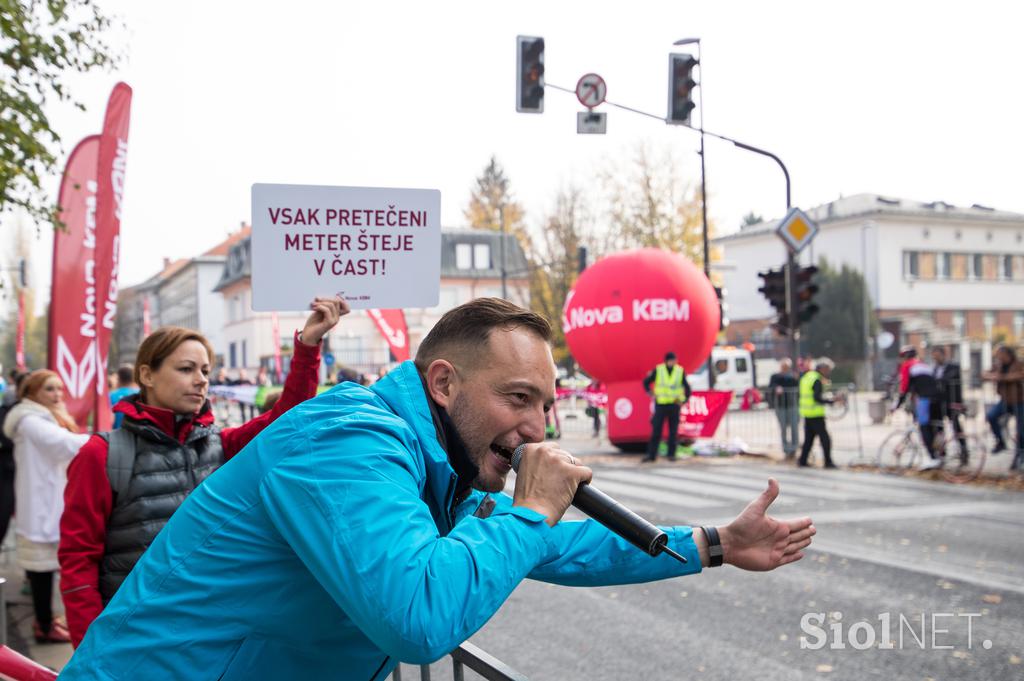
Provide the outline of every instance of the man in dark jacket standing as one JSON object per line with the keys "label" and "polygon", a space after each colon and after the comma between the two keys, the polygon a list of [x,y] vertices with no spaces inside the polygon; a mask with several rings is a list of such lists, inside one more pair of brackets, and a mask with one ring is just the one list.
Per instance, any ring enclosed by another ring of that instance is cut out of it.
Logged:
{"label": "man in dark jacket standing", "polygon": [[983,380],[995,382],[1000,401],[991,407],[986,416],[996,440],[993,453],[998,453],[1006,449],[1006,443],[1003,434],[1001,420],[1004,415],[1009,414],[1013,416],[1016,422],[1017,442],[1013,460],[1011,464],[1011,470],[1019,470],[1024,462],[1024,366],[1017,358],[1013,349],[1007,346],[1000,346],[995,353],[995,362],[991,371],[985,372],[982,376]]}
{"label": "man in dark jacket standing", "polygon": [[962,381],[961,368],[958,363],[948,361],[947,353],[944,347],[936,346],[931,349],[931,355],[934,363],[933,374],[937,384],[943,406],[944,416],[950,420],[956,437],[959,443],[960,459],[961,464],[966,464],[969,456],[966,439],[960,417],[964,411],[962,392]]}
{"label": "man in dark jacket standing", "polygon": [[783,358],[780,362],[780,370],[771,376],[768,389],[768,400],[770,405],[774,410],[780,426],[783,450],[787,459],[792,459],[795,455],[799,444],[798,379],[793,375],[791,362],[789,358]]}

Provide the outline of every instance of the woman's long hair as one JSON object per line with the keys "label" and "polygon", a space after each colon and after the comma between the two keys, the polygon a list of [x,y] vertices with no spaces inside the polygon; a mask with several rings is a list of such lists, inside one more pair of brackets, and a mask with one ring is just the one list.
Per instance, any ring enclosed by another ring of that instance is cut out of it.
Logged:
{"label": "woman's long hair", "polygon": [[60,379],[56,372],[41,369],[31,372],[21,383],[19,387],[19,397],[29,400],[47,408],[60,426],[74,433],[79,432],[78,426],[63,402],[56,407],[42,403],[37,397],[48,380],[52,378]]}

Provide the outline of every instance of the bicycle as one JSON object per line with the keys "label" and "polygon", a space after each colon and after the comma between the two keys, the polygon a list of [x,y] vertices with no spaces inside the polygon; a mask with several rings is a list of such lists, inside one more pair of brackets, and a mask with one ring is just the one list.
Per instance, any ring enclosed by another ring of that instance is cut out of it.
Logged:
{"label": "bicycle", "polygon": [[[982,473],[987,456],[987,452],[980,437],[974,434],[964,434],[964,441],[967,445],[967,452],[963,451],[961,442],[953,432],[950,424],[943,418],[942,429],[935,435],[934,450],[941,452],[939,468],[942,478],[953,483],[964,483],[975,479]],[[907,470],[922,466],[927,459],[931,459],[922,440],[919,427],[915,420],[910,420],[907,425],[891,433],[879,446],[876,461],[876,466],[880,472],[903,474]]]}

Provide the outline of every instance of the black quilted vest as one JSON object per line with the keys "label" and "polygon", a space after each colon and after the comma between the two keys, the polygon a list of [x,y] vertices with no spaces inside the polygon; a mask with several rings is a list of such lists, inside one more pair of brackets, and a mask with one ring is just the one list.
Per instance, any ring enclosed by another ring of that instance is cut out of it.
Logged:
{"label": "black quilted vest", "polygon": [[131,466],[130,476],[117,474],[115,457],[108,455],[108,479],[114,482],[119,476],[127,482],[122,490],[114,489],[113,507],[107,526],[105,553],[100,564],[100,591],[104,604],[108,603],[143,553],[189,494],[225,461],[219,429],[216,425],[204,426],[195,424],[183,445],[150,423],[131,419],[126,415],[121,427],[134,435],[134,459],[128,458],[125,463]]}

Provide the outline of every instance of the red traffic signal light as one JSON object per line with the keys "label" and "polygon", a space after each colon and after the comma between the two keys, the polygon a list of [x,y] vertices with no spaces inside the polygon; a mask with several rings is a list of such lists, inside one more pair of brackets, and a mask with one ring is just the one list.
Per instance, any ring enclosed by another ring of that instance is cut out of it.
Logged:
{"label": "red traffic signal light", "polygon": [[693,70],[699,63],[695,57],[689,54],[670,54],[669,75],[668,123],[690,125],[690,115],[695,106],[693,99],[693,90],[698,84],[693,77]]}
{"label": "red traffic signal light", "polygon": [[801,324],[805,323],[815,316],[819,310],[819,306],[812,302],[813,298],[820,288],[812,281],[818,271],[818,267],[812,266],[798,267],[795,277],[795,300],[797,320]]}
{"label": "red traffic signal light", "polygon": [[526,113],[543,113],[544,83],[544,39],[539,37],[517,36],[517,92],[516,111]]}

